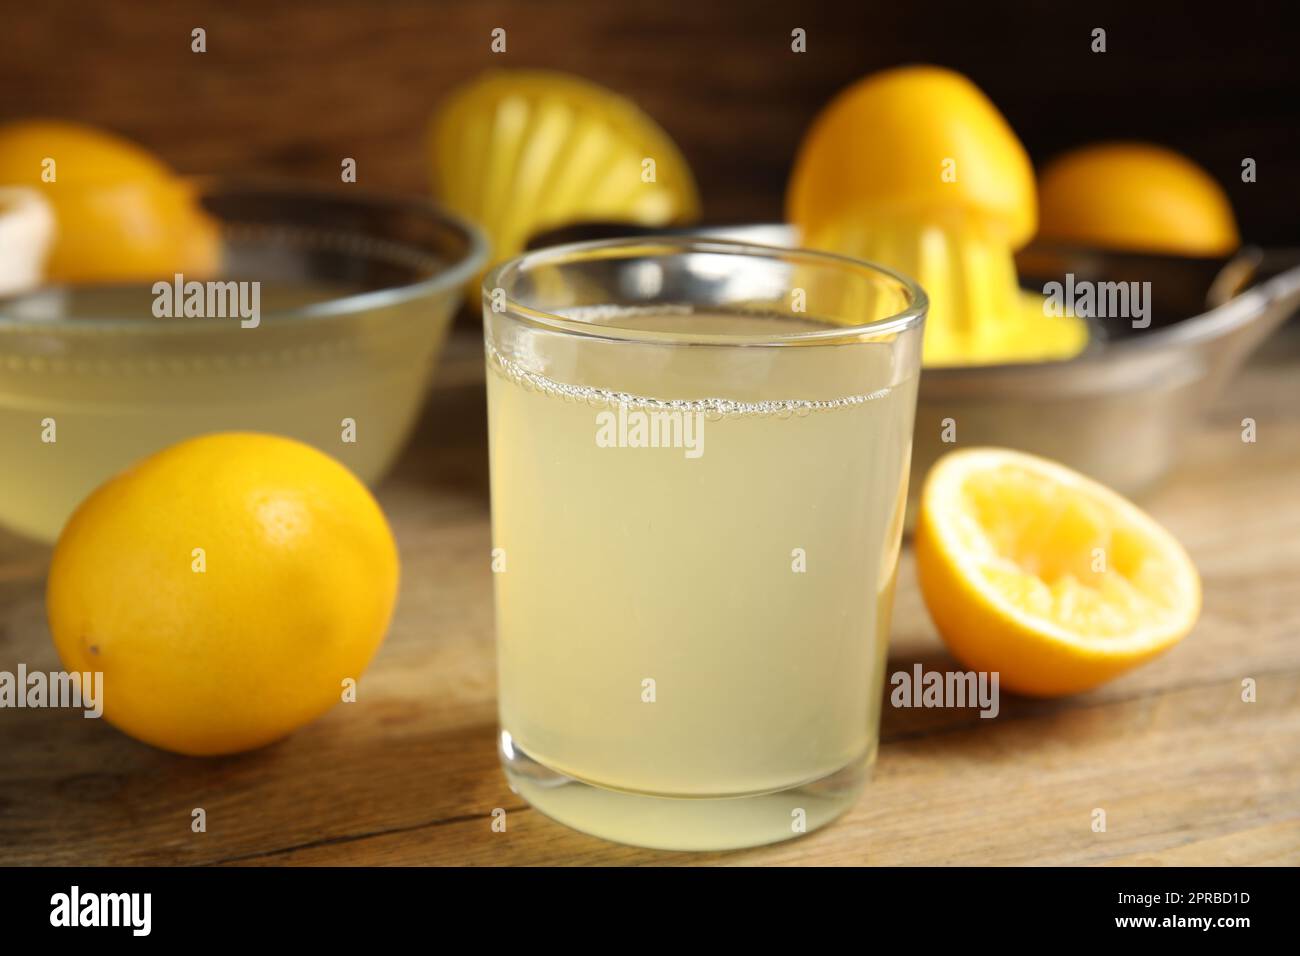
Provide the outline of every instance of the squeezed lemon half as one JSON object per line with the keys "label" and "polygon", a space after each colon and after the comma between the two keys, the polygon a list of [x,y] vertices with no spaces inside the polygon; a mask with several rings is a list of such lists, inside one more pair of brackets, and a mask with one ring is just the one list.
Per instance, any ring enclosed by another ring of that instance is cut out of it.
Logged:
{"label": "squeezed lemon half", "polygon": [[985,448],[957,451],[940,459],[930,472],[922,493],[915,545],[920,586],[933,621],[952,653],[972,669],[1000,672],[1003,687],[1038,697],[1086,691],[1168,649],[1191,631],[1201,608],[1200,578],[1185,550],[1164,528],[1126,499],[1087,477],[1044,458],[1002,449]]}
{"label": "squeezed lemon half", "polygon": [[924,361],[927,366],[1039,361],[1070,358],[1087,346],[1088,332],[1081,318],[1043,316],[1040,302],[1020,291],[1013,254],[1032,237],[1038,220],[1033,165],[1007,120],[970,80],[950,70],[931,66],[906,66],[869,75],[842,92],[818,115],[800,146],[787,192],[787,216],[800,230],[806,245],[888,265],[917,280],[929,296],[930,308],[925,327]]}

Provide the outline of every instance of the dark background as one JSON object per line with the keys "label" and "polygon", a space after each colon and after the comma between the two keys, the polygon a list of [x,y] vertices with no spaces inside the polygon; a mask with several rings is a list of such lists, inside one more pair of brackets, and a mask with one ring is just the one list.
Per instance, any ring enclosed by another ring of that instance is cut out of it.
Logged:
{"label": "dark background", "polygon": [[[879,3],[620,2],[616,0],[392,2],[380,0],[322,0],[312,3],[131,1],[22,3],[0,0],[0,121],[25,116],[68,117],[106,126],[146,144],[183,172],[273,173],[337,183],[341,157],[356,157],[360,184],[407,191],[427,190],[423,140],[426,118],[439,97],[458,82],[493,66],[557,68],[577,73],[632,96],[673,134],[697,172],[708,218],[716,222],[780,219],[785,182],[799,139],[817,110],[841,87],[875,68],[927,60],[971,75],[1008,116],[1038,164],[1063,148],[1099,139],[1138,138],[1165,143],[1199,160],[1228,190],[1249,241],[1296,243],[1300,148],[1297,121],[1300,81],[1294,11],[1279,3],[1188,4]],[[1258,160],[1258,183],[1242,184],[1239,166],[1246,155]],[[808,31],[808,53],[790,52],[790,32],[796,25]],[[507,29],[507,54],[489,52],[490,30]],[[190,29],[207,30],[208,53],[190,52]],[[1108,53],[1091,53],[1091,29],[1107,29]]]}

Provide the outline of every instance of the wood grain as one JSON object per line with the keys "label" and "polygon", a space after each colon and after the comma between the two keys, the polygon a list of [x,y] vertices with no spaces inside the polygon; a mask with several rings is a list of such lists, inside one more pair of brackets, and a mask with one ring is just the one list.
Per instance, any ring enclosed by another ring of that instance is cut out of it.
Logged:
{"label": "wood grain", "polygon": [[[1300,864],[1300,368],[1300,336],[1293,332],[1271,344],[1231,387],[1189,445],[1184,465],[1144,504],[1185,542],[1204,576],[1205,611],[1194,633],[1165,657],[1090,694],[1052,702],[1005,697],[999,718],[983,721],[970,712],[884,709],[881,754],[874,782],[858,805],[837,824],[792,843],[730,854],[672,854],[606,844],[554,824],[509,792],[497,767],[484,408],[478,340],[458,334],[417,436],[378,496],[394,523],[405,569],[394,627],[351,704],[341,706],[284,742],[248,755],[216,759],[184,759],[138,744],[107,725],[64,710],[0,710],[0,864],[826,864]],[[49,550],[0,533],[0,669],[58,667],[43,619],[43,577]],[[904,553],[889,669],[951,666],[919,600],[910,553]],[[1259,442],[1242,444],[1238,424],[1247,414],[1259,421]],[[207,810],[208,833],[190,832],[191,810]],[[1241,680],[1256,679],[1258,702],[1241,702]],[[491,831],[492,809],[506,809],[507,832]],[[1107,811],[1107,832],[1090,829],[1094,807]]]}

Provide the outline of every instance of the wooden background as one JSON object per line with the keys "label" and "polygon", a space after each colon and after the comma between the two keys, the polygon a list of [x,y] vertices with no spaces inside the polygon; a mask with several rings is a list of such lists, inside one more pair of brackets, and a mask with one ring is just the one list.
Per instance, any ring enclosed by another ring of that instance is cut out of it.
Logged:
{"label": "wooden background", "polygon": [[[358,159],[360,183],[402,190],[427,189],[421,141],[426,117],[442,93],[479,71],[494,66],[558,68],[578,73],[633,96],[677,138],[697,173],[711,221],[754,221],[780,218],[785,181],[800,137],[817,109],[837,90],[868,71],[903,62],[930,61],[963,70],[991,94],[1039,162],[1074,144],[1105,138],[1144,138],[1166,143],[1198,159],[1228,188],[1250,241],[1294,243],[1300,163],[1296,110],[1300,87],[1294,32],[1282,29],[1283,3],[1165,4],[1139,3],[934,3],[570,0],[559,2],[333,0],[305,3],[222,0],[110,3],[0,0],[0,119],[55,115],[102,124],[138,139],[185,172],[270,172],[323,180],[336,180],[342,156]],[[1240,183],[1240,162],[1247,155],[1259,162],[1259,182]],[[491,54],[488,35],[495,26],[507,29],[507,53]],[[1090,30],[1108,29],[1108,53],[1090,53]],[[808,53],[790,52],[790,30],[807,29]],[[207,30],[208,53],[190,52],[190,30]]]}

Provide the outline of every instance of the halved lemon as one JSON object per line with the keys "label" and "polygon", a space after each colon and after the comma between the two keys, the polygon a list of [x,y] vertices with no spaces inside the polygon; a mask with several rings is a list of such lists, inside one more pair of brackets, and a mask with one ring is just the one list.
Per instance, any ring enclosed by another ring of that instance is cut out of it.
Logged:
{"label": "halved lemon", "polygon": [[1188,158],[1168,149],[1148,143],[1099,143],[1074,150],[1052,160],[1043,170],[1038,186],[1041,209],[1039,238],[1104,248],[1194,256],[1219,256],[1231,254],[1242,244],[1228,194],[1210,174]]}
{"label": "halved lemon", "polygon": [[919,581],[931,618],[953,654],[973,670],[1000,672],[1001,687],[1031,696],[1054,696],[1086,691],[1172,647],[1192,629],[1201,606],[1199,574],[1182,546],[1152,518],[1113,491],[1064,466],[1036,456],[1004,449],[978,448],[949,453],[931,469],[923,489],[915,542]]}
{"label": "halved lemon", "polygon": [[1032,238],[1038,217],[1033,169],[1026,149],[991,100],[971,80],[947,68],[918,65],[892,68],[867,76],[840,93],[818,116],[801,142],[787,192],[787,219],[799,228],[805,245],[891,266],[920,282],[930,302],[924,333],[924,365],[974,365],[1068,359],[1083,351],[1089,341],[1086,322],[1074,316],[1043,317],[1041,302],[1022,308],[1027,299],[1019,287],[1013,252]]}

